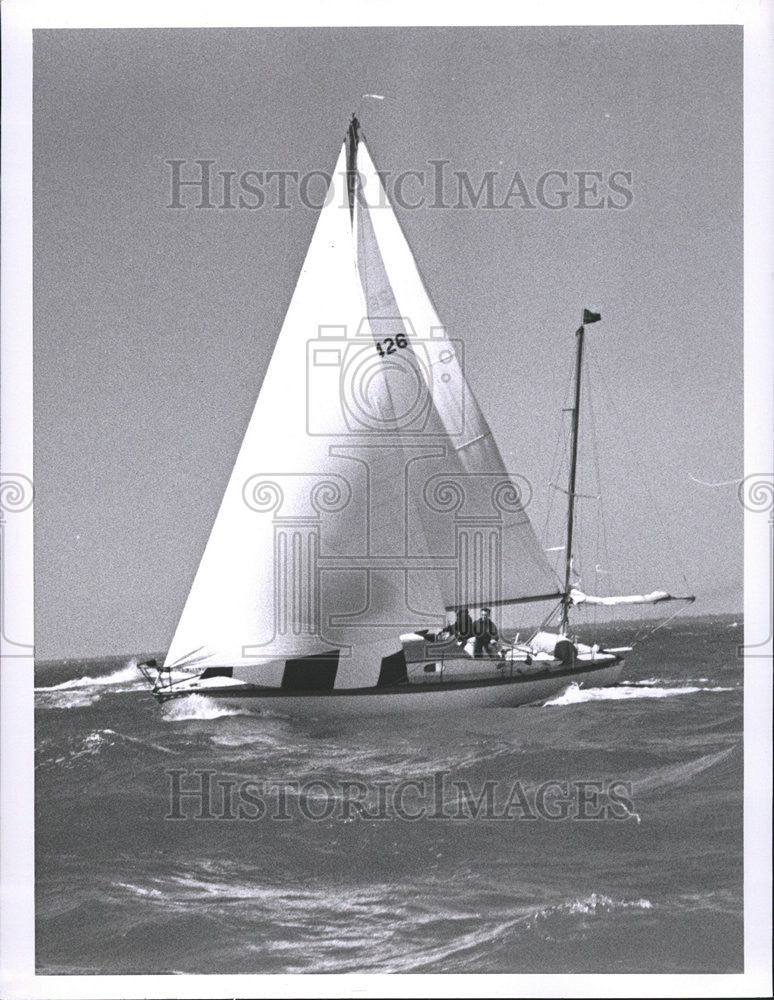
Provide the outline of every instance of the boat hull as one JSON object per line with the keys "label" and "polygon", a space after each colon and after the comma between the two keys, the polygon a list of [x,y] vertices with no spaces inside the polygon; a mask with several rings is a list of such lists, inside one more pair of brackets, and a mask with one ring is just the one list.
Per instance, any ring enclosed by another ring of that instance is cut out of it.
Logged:
{"label": "boat hull", "polygon": [[232,709],[255,711],[263,710],[307,717],[332,717],[419,713],[457,712],[477,708],[516,707],[542,701],[558,693],[574,682],[586,687],[608,686],[617,683],[623,668],[623,660],[602,664],[586,664],[569,669],[555,669],[508,677],[474,681],[417,683],[367,688],[333,689],[329,691],[290,690],[249,685],[199,685],[196,690],[176,689],[156,691],[156,698],[163,703],[194,696],[207,698]]}

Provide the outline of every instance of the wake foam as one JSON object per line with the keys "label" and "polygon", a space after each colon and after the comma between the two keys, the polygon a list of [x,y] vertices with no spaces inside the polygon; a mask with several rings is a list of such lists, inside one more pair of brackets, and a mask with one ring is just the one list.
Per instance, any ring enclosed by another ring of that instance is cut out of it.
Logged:
{"label": "wake foam", "polygon": [[689,677],[675,678],[652,677],[635,681],[633,680],[628,682],[629,686],[636,687],[652,687],[672,683],[685,685],[694,684],[705,684],[710,683],[710,679],[706,677],[699,677],[693,678]]}
{"label": "wake foam", "polygon": [[247,708],[230,707],[224,706],[212,699],[198,694],[191,694],[177,700],[162,705],[162,715],[165,721],[174,722],[188,720],[209,720],[221,717],[236,716],[257,716]]}
{"label": "wake foam", "polygon": [[592,701],[625,700],[648,698],[666,698],[690,694],[708,692],[712,693],[733,691],[737,688],[715,686],[707,687],[691,685],[676,687],[661,687],[637,685],[633,684],[601,688],[581,688],[577,683],[573,683],[559,695],[543,703],[545,707],[574,705]]}

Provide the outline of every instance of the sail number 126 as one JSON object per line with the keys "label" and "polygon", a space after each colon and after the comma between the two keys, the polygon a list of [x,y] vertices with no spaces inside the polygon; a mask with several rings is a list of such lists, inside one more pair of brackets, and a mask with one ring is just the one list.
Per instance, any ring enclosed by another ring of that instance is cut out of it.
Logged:
{"label": "sail number 126", "polygon": [[394,338],[389,337],[380,342],[376,342],[376,349],[378,354],[382,357],[386,357],[387,355],[396,353],[396,348],[404,348],[408,347],[408,341],[405,334],[399,333]]}

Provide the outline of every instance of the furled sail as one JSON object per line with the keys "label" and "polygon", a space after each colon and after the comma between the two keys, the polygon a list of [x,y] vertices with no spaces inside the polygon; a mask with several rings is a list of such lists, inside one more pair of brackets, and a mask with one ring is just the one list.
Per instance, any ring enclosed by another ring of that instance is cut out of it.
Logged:
{"label": "furled sail", "polygon": [[592,605],[609,606],[644,604],[654,604],[667,601],[683,601],[692,602],[696,599],[692,596],[674,596],[664,590],[657,590],[647,594],[626,595],[601,597],[601,596],[588,595],[577,589],[573,588],[570,592],[570,599],[573,605],[586,604]]}
{"label": "furled sail", "polygon": [[265,685],[351,687],[372,684],[401,666],[400,633],[441,621],[448,606],[558,593],[558,587],[487,426],[464,379],[460,351],[442,329],[367,151],[354,130],[340,153],[334,176],[228,485],[164,665],[185,671],[226,666],[240,667],[239,676]]}

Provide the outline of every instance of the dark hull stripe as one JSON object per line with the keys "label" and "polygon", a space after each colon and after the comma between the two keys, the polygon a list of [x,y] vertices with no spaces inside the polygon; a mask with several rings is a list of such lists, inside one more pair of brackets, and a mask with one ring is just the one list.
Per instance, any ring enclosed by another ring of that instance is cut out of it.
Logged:
{"label": "dark hull stripe", "polygon": [[225,698],[328,697],[407,695],[498,686],[521,685],[537,681],[595,673],[623,661],[618,656],[615,660],[591,663],[560,670],[546,670],[518,676],[466,681],[452,681],[421,683],[412,683],[389,686],[333,689],[325,690],[264,687],[254,685],[242,688],[205,689],[197,691],[157,692],[156,697],[161,701],[182,697],[194,693],[209,697]]}

